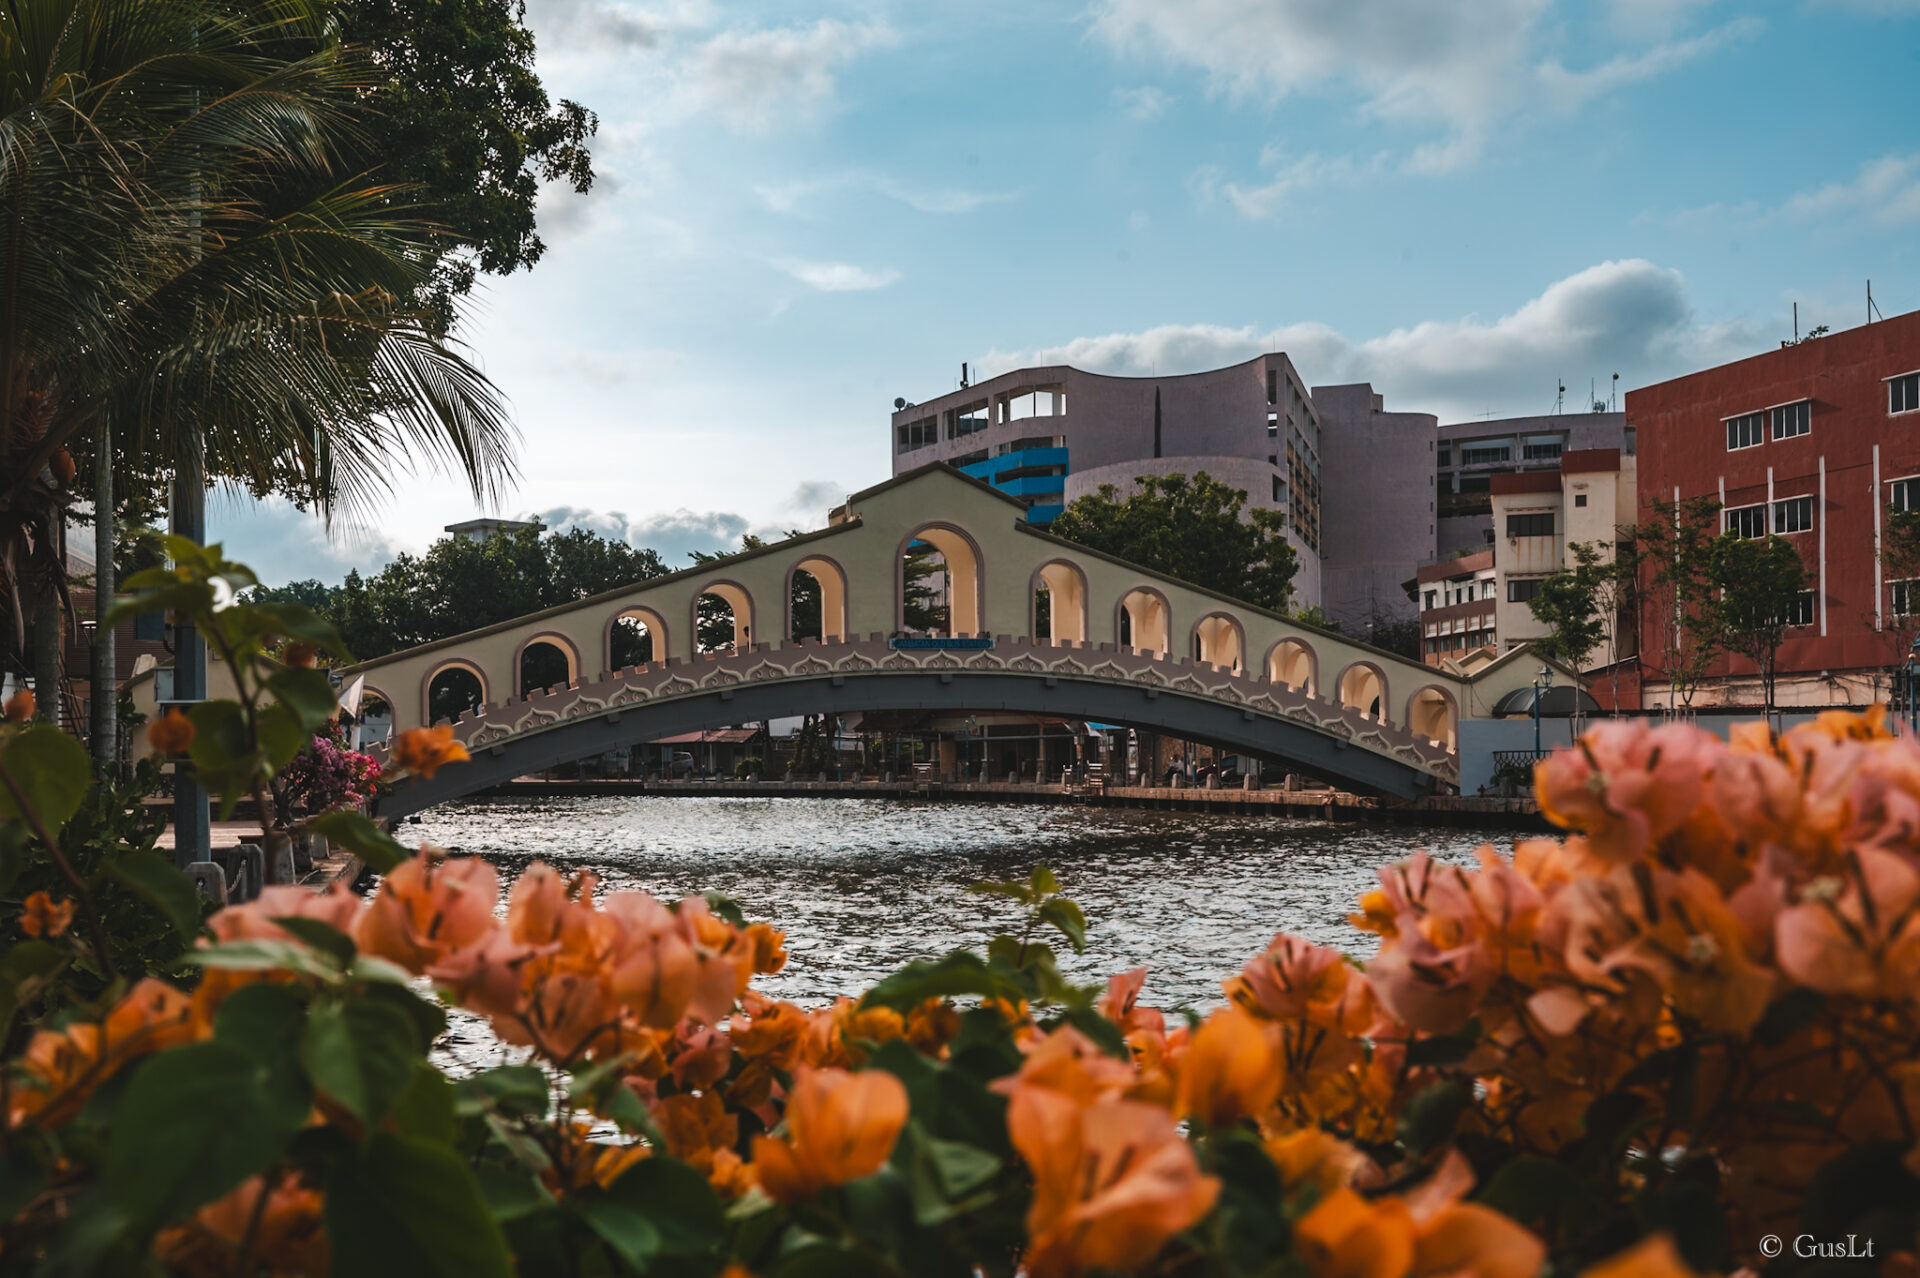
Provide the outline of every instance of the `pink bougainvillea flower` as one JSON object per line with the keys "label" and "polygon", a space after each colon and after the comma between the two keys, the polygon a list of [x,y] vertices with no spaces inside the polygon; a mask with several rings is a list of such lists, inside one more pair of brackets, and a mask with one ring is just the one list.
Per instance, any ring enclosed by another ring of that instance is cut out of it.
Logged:
{"label": "pink bougainvillea flower", "polygon": [[1571,749],[1556,751],[1535,766],[1535,791],[1543,813],[1561,827],[1583,831],[1592,854],[1611,863],[1625,863],[1643,856],[1654,843],[1681,828],[1692,817],[1705,796],[1714,760],[1724,749],[1713,735],[1687,724],[1670,724],[1652,730],[1643,723],[1613,721],[1596,725]]}

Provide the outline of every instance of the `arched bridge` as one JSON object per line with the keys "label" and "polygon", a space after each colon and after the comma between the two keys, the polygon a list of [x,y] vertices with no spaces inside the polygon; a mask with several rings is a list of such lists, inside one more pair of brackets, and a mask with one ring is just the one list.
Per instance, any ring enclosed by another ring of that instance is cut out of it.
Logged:
{"label": "arched bridge", "polygon": [[[1017,711],[1140,727],[1277,759],[1357,790],[1413,797],[1454,783],[1458,718],[1485,714],[1501,696],[1530,682],[1531,663],[1503,658],[1470,676],[1426,666],[1063,541],[1026,524],[1019,502],[938,463],[851,496],[824,530],[355,666],[343,673],[392,707],[395,731],[423,725],[466,696],[453,728],[474,762],[404,786],[381,804],[382,815],[400,815],[549,766],[669,735],[807,713],[898,710]],[[930,639],[907,633],[916,582],[908,564],[931,551],[943,562],[946,630]],[[810,597],[793,589],[800,572],[818,583]]]}

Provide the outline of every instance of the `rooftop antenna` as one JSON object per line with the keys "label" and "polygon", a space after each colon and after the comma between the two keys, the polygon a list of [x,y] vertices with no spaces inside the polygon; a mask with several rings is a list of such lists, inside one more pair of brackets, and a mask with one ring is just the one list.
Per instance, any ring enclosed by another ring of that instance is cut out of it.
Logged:
{"label": "rooftop antenna", "polygon": [[969,387],[968,372],[968,364],[963,361],[961,365],[960,382],[960,388],[965,389]]}
{"label": "rooftop antenna", "polygon": [[1563,408],[1565,389],[1563,380],[1556,379],[1557,393],[1554,407],[1550,415],[1561,415]]}
{"label": "rooftop antenna", "polygon": [[1609,401],[1610,407],[1610,411],[1617,411],[1619,374],[1616,372],[1612,374],[1612,382]]}
{"label": "rooftop antenna", "polygon": [[[1793,304],[1793,335],[1795,344],[1798,344],[1800,337],[1797,314],[1797,300]],[[1870,297],[1870,281],[1869,283],[1869,299]],[[1868,317],[1870,322],[1871,316]]]}
{"label": "rooftop antenna", "polygon": [[1871,324],[1877,315],[1884,319],[1873,299],[1871,288],[1871,280],[1867,279],[1867,305],[1868,309],[1867,322]]}

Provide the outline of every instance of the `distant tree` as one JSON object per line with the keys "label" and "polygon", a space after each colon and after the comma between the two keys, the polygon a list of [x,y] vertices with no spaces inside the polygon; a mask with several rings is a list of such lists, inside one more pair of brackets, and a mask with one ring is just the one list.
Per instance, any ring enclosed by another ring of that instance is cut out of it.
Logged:
{"label": "distant tree", "polygon": [[1719,618],[1726,648],[1754,662],[1761,676],[1764,707],[1769,715],[1774,711],[1778,650],[1810,579],[1800,553],[1782,537],[1745,538],[1727,532],[1714,540],[1709,551],[1710,581],[1716,593],[1715,610]]}
{"label": "distant tree", "polygon": [[903,556],[903,623],[906,630],[923,633],[946,632],[948,625],[949,609],[944,592],[932,584],[935,575],[944,573],[944,568],[934,562],[935,549],[925,543],[914,543]]}
{"label": "distant tree", "polygon": [[1654,504],[1652,517],[1627,529],[1628,559],[1639,573],[1631,590],[1637,607],[1636,622],[1647,629],[1638,645],[1642,667],[1660,673],[1669,682],[1670,698],[1690,706],[1702,679],[1721,649],[1725,631],[1714,600],[1709,551],[1718,534],[1720,503],[1712,497]]}
{"label": "distant tree", "polygon": [[342,585],[333,588],[311,580],[258,591],[258,600],[306,603],[335,625],[354,660],[369,660],[665,574],[668,570],[656,551],[633,547],[578,529],[542,536],[529,529],[476,541],[448,536],[434,543],[423,556],[403,554],[370,578],[351,570]]}
{"label": "distant tree", "polygon": [[1291,618],[1303,624],[1332,633],[1343,633],[1343,627],[1341,623],[1327,614],[1320,605],[1315,604],[1300,608],[1295,608],[1290,611]]}
{"label": "distant tree", "polygon": [[1540,581],[1535,595],[1528,605],[1535,619],[1549,627],[1549,633],[1532,641],[1533,650],[1541,656],[1556,659],[1577,670],[1584,669],[1590,655],[1603,639],[1601,623],[1596,616],[1596,593],[1592,575],[1577,568],[1553,574]]}
{"label": "distant tree", "polygon": [[1123,500],[1117,488],[1109,484],[1067,506],[1048,529],[1056,536],[1130,561],[1160,573],[1276,611],[1287,610],[1298,568],[1296,553],[1286,539],[1286,519],[1280,512],[1262,508],[1246,509],[1247,494],[1200,471],[1193,475],[1139,476],[1135,493]]}
{"label": "distant tree", "polygon": [[1424,659],[1422,645],[1423,637],[1422,626],[1417,617],[1394,618],[1377,612],[1367,622],[1367,640],[1372,646],[1397,654],[1417,663]]}
{"label": "distant tree", "polygon": [[1878,628],[1889,646],[1889,675],[1895,681],[1912,654],[1913,645],[1920,636],[1920,511],[1899,509],[1890,505],[1886,510],[1878,558],[1888,594],[1883,613],[1877,606],[1865,620]]}

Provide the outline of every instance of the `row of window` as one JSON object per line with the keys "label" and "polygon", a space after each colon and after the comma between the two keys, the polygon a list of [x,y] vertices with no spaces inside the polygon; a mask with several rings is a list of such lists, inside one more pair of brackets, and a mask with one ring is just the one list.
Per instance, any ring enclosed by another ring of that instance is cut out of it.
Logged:
{"label": "row of window", "polygon": [[1429,655],[1437,655],[1462,650],[1468,650],[1491,645],[1495,642],[1495,632],[1491,630],[1480,630],[1459,635],[1425,639],[1425,652]]}
{"label": "row of window", "polygon": [[1552,511],[1520,514],[1509,514],[1506,519],[1506,534],[1508,538],[1554,536],[1555,532],[1555,518]]}
{"label": "row of window", "polygon": [[1489,578],[1478,582],[1470,581],[1424,590],[1423,610],[1430,610],[1438,607],[1473,601],[1477,599],[1491,599],[1495,597],[1495,582]]}
{"label": "row of window", "polygon": [[1777,501],[1772,504],[1772,528],[1768,527],[1766,503],[1730,508],[1723,511],[1723,531],[1745,539],[1761,539],[1771,532],[1782,535],[1810,531],[1813,525],[1813,500],[1811,496],[1800,496]]}
{"label": "row of window", "polygon": [[1758,446],[1764,442],[1767,427],[1770,421],[1772,438],[1777,441],[1808,434],[1811,428],[1811,400],[1803,400],[1761,411],[1744,414],[1726,419],[1727,449],[1733,451]]}

